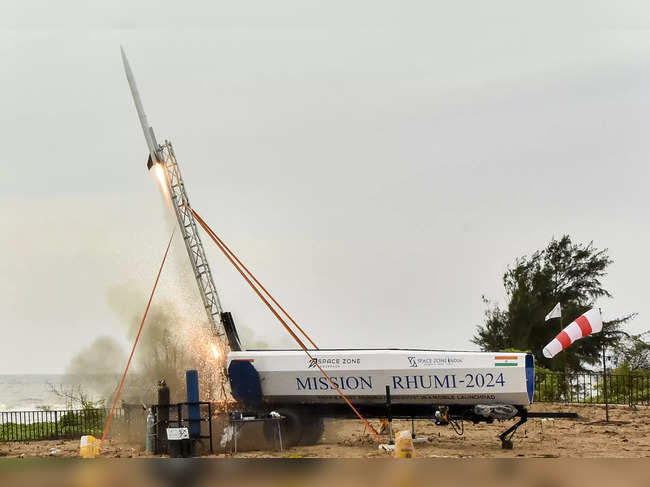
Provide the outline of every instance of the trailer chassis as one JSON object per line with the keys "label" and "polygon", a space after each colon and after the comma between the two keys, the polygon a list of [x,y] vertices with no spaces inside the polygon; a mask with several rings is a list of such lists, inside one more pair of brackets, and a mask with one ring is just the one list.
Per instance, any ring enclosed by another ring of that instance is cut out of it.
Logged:
{"label": "trailer chassis", "polygon": [[[359,412],[367,418],[386,418],[391,424],[393,419],[410,420],[413,436],[415,432],[414,420],[423,420],[432,421],[439,426],[450,425],[459,436],[464,435],[464,422],[469,421],[474,424],[484,422],[488,424],[516,419],[517,421],[497,436],[503,449],[513,449],[513,439],[518,429],[531,418],[578,419],[578,414],[574,412],[531,412],[523,406],[517,406],[515,414],[508,418],[488,417],[477,414],[473,405],[419,405],[391,404],[389,395],[386,404],[381,404],[358,406]],[[270,419],[269,412],[278,411],[285,420],[286,412],[292,411],[299,417],[350,419],[354,417],[345,404],[265,404],[263,409],[258,407],[251,409],[244,407],[243,412],[234,414],[257,418],[257,420]],[[289,441],[284,446],[291,446]],[[283,436],[288,438],[288,434],[284,433]]]}

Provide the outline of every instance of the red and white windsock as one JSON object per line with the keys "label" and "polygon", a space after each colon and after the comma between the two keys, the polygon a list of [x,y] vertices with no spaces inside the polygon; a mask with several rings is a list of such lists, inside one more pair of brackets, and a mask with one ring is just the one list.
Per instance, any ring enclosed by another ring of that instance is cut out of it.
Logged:
{"label": "red and white windsock", "polygon": [[568,347],[577,340],[590,334],[602,331],[602,320],[599,308],[593,308],[582,315],[566,327],[549,343],[543,349],[543,355],[547,358],[552,358],[560,352]]}

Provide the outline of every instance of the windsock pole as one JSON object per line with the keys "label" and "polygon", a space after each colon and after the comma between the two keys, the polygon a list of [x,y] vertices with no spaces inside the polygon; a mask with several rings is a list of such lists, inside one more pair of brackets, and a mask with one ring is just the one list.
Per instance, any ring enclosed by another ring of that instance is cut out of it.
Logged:
{"label": "windsock pole", "polygon": [[605,342],[603,341],[602,351],[603,367],[603,390],[605,406],[606,418],[606,422],[609,422],[608,398],[607,378],[606,359],[605,346]]}
{"label": "windsock pole", "polygon": [[[564,363],[562,370],[564,374],[563,378],[563,382],[566,382],[566,368],[567,362],[565,356],[564,356],[560,358]],[[560,333],[564,330],[562,313],[561,315],[560,313],[559,322],[559,333]]]}

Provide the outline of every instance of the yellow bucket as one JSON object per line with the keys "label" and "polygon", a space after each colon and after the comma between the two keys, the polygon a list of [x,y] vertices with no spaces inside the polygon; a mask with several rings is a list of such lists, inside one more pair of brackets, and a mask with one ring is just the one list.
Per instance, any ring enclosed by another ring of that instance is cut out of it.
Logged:
{"label": "yellow bucket", "polygon": [[99,441],[93,436],[91,435],[81,436],[80,445],[80,456],[83,458],[94,458],[99,455]]}
{"label": "yellow bucket", "polygon": [[415,451],[410,431],[406,430],[405,431],[401,431],[397,434],[395,442],[395,447],[394,458],[415,458]]}

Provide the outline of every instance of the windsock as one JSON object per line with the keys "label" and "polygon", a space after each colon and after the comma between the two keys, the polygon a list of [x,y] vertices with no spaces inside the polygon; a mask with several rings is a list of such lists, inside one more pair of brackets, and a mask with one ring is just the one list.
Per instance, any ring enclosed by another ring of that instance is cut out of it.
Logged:
{"label": "windsock", "polygon": [[602,330],[602,320],[599,308],[593,308],[582,315],[566,327],[549,343],[543,349],[543,355],[547,358],[553,357],[579,339]]}

